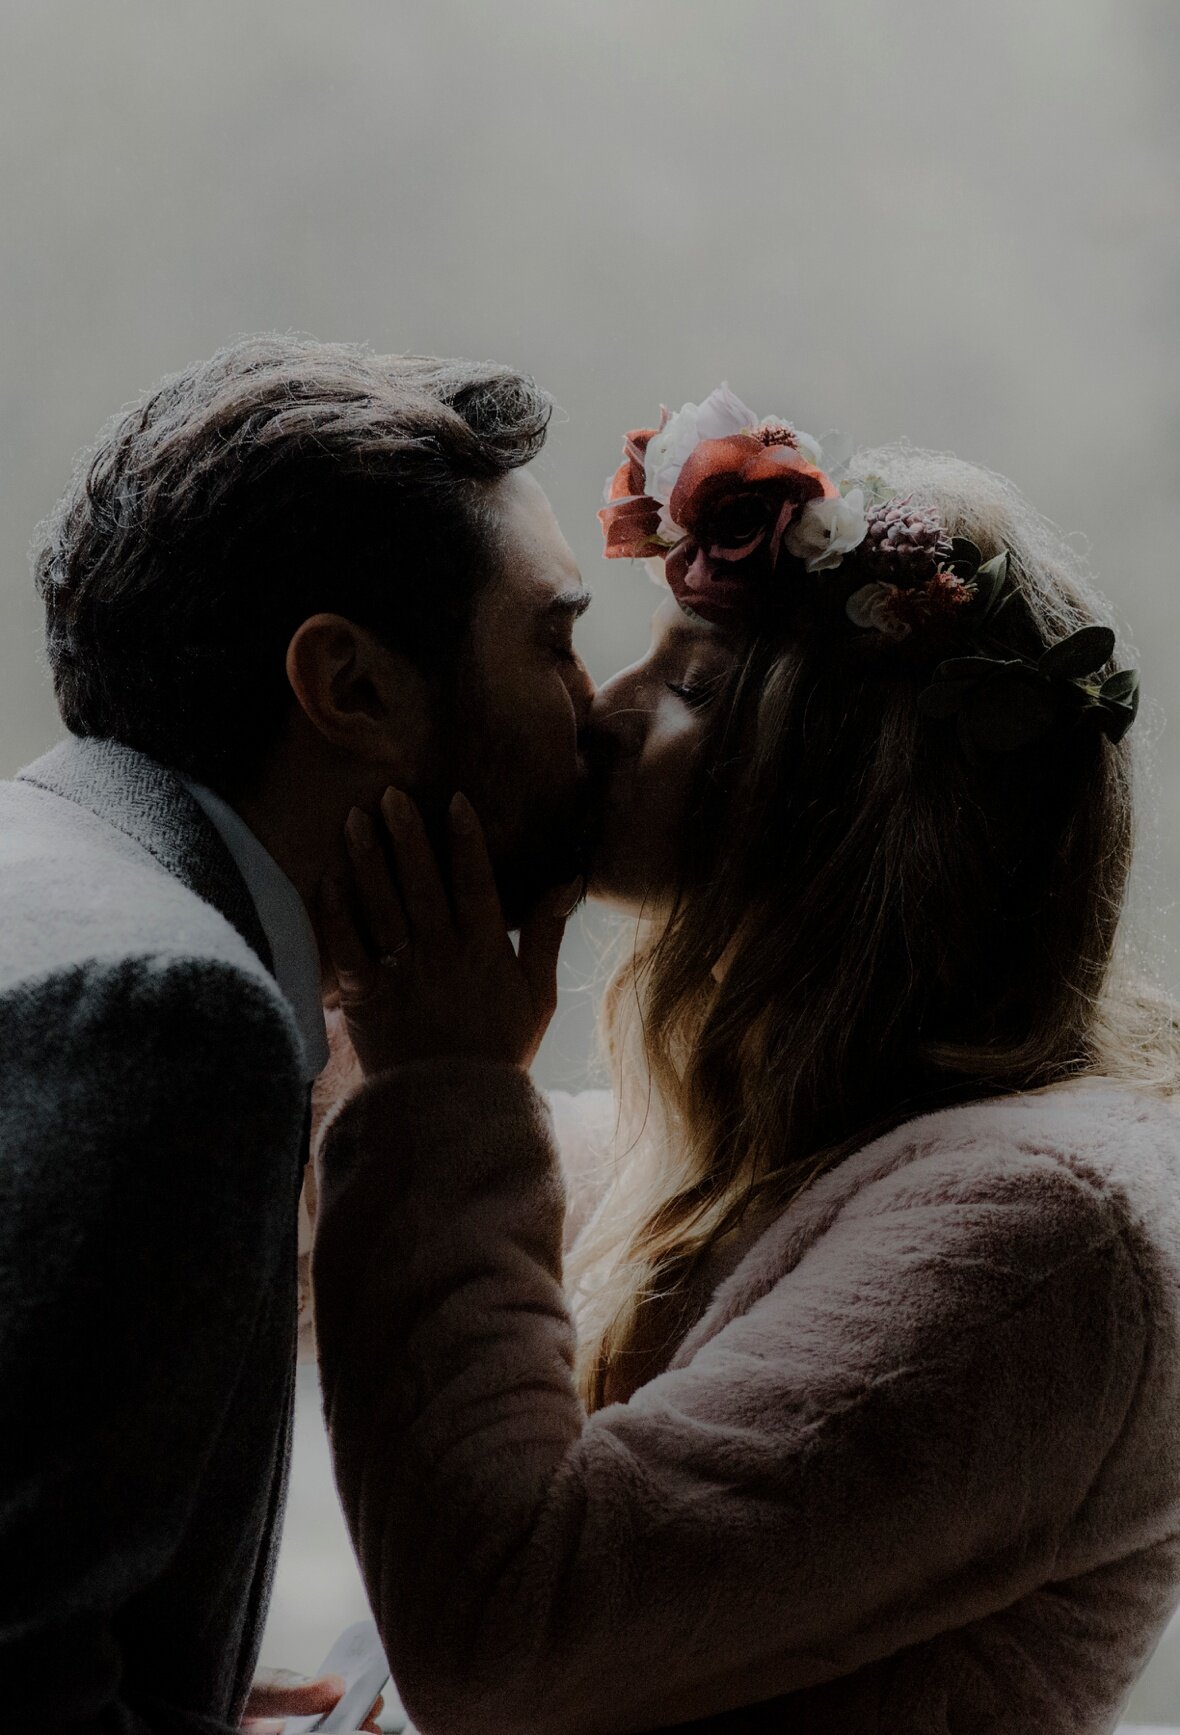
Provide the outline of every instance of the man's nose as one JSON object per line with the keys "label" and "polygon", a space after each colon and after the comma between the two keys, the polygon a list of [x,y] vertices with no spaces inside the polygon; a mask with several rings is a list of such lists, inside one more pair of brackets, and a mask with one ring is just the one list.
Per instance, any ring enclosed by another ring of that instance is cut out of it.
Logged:
{"label": "man's nose", "polygon": [[579,659],[577,666],[577,682],[574,696],[579,715],[583,721],[595,701],[597,690],[593,679],[584,663]]}
{"label": "man's nose", "polygon": [[583,757],[591,712],[596,695],[595,683],[584,664],[579,657],[573,669],[567,676],[566,683],[574,715],[579,757]]}

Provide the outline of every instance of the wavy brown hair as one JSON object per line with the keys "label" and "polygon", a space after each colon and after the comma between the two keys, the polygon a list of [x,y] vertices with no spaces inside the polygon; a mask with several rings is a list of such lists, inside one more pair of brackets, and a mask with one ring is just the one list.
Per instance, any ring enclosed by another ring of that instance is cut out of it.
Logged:
{"label": "wavy brown hair", "polygon": [[274,332],[245,337],[162,381],[138,403],[113,416],[78,460],[69,486],[40,529],[32,557],[35,585],[45,607],[47,656],[63,721],[75,735],[115,737],[233,797],[249,786],[282,732],[294,702],[284,663],[288,642],[301,622],[321,610],[345,615],[409,657],[438,684],[460,664],[477,595],[498,574],[501,551],[495,484],[537,456],[553,404],[531,378],[498,364],[422,356],[373,354],[363,347]]}
{"label": "wavy brown hair", "polygon": [[[950,725],[920,718],[916,698],[946,649],[805,629],[754,635],[718,702],[696,790],[690,853],[670,916],[633,925],[603,1001],[603,1029],[621,1111],[613,1167],[598,1210],[566,1259],[566,1281],[579,1326],[578,1383],[589,1410],[623,1396],[662,1364],[700,1306],[694,1281],[713,1246],[751,1212],[775,1214],[855,1149],[910,1117],[957,1102],[1052,1087],[1089,1074],[1120,1077],[1169,1094],[1180,1081],[1180,1010],[1119,944],[1135,839],[1136,731],[1115,745],[1096,730],[1077,730],[989,769],[968,763]],[[997,614],[981,650],[1030,656],[1085,624],[1114,625],[1109,609],[1060,535],[1001,477],[951,458],[897,446],[859,454],[852,468],[936,508],[949,533],[971,537],[987,558],[1007,548],[1020,603]]]}

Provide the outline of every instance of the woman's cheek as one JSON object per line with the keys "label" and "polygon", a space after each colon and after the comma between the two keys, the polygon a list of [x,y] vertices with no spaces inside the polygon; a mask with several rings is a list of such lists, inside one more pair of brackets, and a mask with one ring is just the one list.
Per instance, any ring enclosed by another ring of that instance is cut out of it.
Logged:
{"label": "woman's cheek", "polygon": [[661,859],[662,877],[670,883],[678,868],[682,849],[687,847],[684,829],[691,782],[702,739],[700,723],[689,714],[666,719],[657,736],[649,737],[650,762],[645,766],[638,795],[645,821],[645,828],[652,839],[652,857]]}

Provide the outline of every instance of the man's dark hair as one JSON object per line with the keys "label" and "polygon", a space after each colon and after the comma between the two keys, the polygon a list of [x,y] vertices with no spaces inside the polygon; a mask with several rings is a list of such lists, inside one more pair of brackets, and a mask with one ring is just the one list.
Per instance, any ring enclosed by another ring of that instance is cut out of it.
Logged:
{"label": "man's dark hair", "polygon": [[425,357],[372,355],[362,347],[270,334],[243,339],[160,383],[140,404],[113,417],[76,466],[71,484],[43,526],[33,558],[35,581],[46,610],[48,656],[62,720],[77,735],[114,737],[230,795],[249,783],[281,731],[293,698],[285,673],[285,649],[298,624],[319,610],[344,614],[434,675],[452,666],[466,643],[475,598],[498,567],[498,521],[490,485],[534,457],[543,444],[552,401],[531,379],[497,365]]}

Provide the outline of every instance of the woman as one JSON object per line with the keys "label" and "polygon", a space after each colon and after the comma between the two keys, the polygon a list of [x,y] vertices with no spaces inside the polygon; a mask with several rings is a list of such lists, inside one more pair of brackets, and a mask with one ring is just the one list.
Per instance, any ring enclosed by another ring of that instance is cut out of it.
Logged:
{"label": "woman", "polygon": [[1176,1008],[1130,975],[1117,940],[1133,840],[1130,742],[1138,694],[1100,607],[1045,526],[1004,482],[969,466],[900,448],[852,463],[722,390],[629,438],[603,514],[608,554],[648,558],[668,585],[646,657],[602,687],[594,709],[608,764],[603,826],[589,888],[634,918],[604,1006],[617,1094],[556,1103],[570,1136],[561,1165],[549,1108],[526,1074],[551,1010],[561,906],[539,912],[512,953],[473,810],[456,797],[447,872],[436,867],[412,802],[391,791],[381,831],[353,821],[351,884],[326,888],[324,930],[365,1081],[330,1117],[321,1146],[314,1275],[324,1399],[341,1497],[400,1693],[422,1734],[593,1735],[659,1729],[1084,1734],[1109,1730],[1180,1594],[1180,1137]]}

